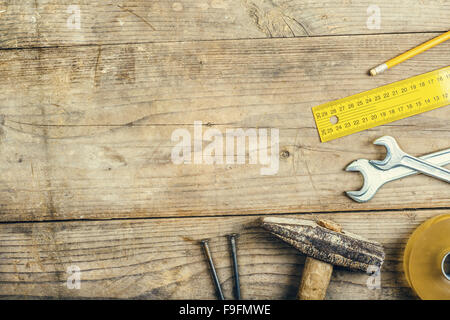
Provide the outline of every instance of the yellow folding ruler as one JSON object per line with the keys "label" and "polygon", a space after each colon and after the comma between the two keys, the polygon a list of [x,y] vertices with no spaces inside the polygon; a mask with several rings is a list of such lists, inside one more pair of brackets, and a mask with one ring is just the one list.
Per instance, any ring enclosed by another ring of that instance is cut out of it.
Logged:
{"label": "yellow folding ruler", "polygon": [[345,136],[370,128],[388,123],[450,104],[450,66],[410,78],[364,92],[314,107],[312,109],[322,143],[328,141]]}

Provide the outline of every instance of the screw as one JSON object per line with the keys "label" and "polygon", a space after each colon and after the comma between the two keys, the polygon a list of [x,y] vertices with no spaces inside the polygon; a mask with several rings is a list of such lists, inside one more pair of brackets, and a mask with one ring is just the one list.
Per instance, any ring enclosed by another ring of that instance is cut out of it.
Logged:
{"label": "screw", "polygon": [[203,247],[205,255],[208,261],[213,281],[216,288],[217,294],[220,300],[225,300],[223,294],[221,287],[216,270],[214,264],[208,243],[210,241],[208,239],[200,240]]}
{"label": "screw", "polygon": [[233,264],[234,277],[235,281],[235,291],[236,299],[239,300],[241,299],[240,284],[239,274],[237,256],[236,239],[240,236],[237,234],[231,234],[227,237],[229,237],[231,248]]}

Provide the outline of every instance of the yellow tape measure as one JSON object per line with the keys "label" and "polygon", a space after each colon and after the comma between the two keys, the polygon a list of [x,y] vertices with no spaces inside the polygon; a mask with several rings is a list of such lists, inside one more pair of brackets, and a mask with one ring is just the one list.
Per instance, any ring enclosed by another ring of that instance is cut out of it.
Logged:
{"label": "yellow tape measure", "polygon": [[370,128],[388,123],[450,104],[450,66],[410,78],[384,86],[314,107],[312,109],[321,140],[325,142]]}

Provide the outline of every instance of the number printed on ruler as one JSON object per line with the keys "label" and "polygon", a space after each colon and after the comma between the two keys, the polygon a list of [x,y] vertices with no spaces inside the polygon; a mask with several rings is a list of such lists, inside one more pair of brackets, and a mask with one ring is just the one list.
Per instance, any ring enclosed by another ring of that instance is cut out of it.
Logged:
{"label": "number printed on ruler", "polygon": [[370,128],[384,124],[444,106],[450,104],[450,66],[400,81],[341,99],[323,104],[312,108],[315,120],[322,143],[328,141]]}

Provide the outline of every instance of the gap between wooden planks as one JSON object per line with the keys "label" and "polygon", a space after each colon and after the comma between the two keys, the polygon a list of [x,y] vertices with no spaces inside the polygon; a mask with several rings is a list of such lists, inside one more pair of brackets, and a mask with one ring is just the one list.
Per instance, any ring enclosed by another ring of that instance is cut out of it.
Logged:
{"label": "gap between wooden planks", "polygon": [[[229,246],[225,235],[236,231],[241,234],[238,243],[238,255],[243,299],[295,299],[304,261],[304,256],[257,226],[258,216],[247,217],[225,217],[158,219],[132,219],[109,221],[85,221],[0,224],[0,298],[123,298],[146,299],[215,299],[214,289],[205,259],[198,241],[204,238],[209,238],[214,259],[226,298],[231,300],[233,283]],[[339,222],[345,230],[379,242],[385,247],[386,259],[381,271],[381,290],[372,290],[367,287],[368,274],[335,269],[326,299],[410,299],[416,297],[405,281],[402,266],[403,250],[412,231],[428,218],[448,212],[448,210],[410,210],[391,212],[323,214],[319,216]],[[81,271],[81,286],[79,290],[67,288],[67,269],[76,265]],[[289,216],[310,219],[319,215],[302,214]]]}
{"label": "gap between wooden planks", "polygon": [[[149,1],[141,0],[125,1],[89,2],[78,0],[67,2],[53,0],[29,2],[25,1],[3,2],[0,6],[0,47],[5,48],[64,46],[92,44],[96,45],[107,44],[178,41],[312,36],[382,33],[434,32],[447,31],[450,17],[450,6],[448,2],[396,1],[378,0],[374,9],[373,1],[321,0],[268,1],[264,0],[190,0],[168,1],[159,0]],[[379,9],[380,23],[379,29],[373,29],[369,20]]]}
{"label": "gap between wooden planks", "polygon": [[[366,71],[383,57],[391,57],[434,35],[392,35],[197,42],[0,51],[0,72],[5,78],[0,84],[1,143],[0,166],[2,171],[0,197],[0,221],[23,221],[173,216],[341,211],[449,207],[450,191],[443,182],[424,176],[412,177],[386,185],[372,201],[366,204],[358,204],[345,197],[343,192],[361,187],[361,176],[343,171],[347,164],[358,158],[376,159],[384,157],[384,148],[371,145],[374,139],[385,134],[394,135],[407,153],[420,155],[449,147],[449,113],[446,107],[326,143],[320,144],[310,108],[321,103],[446,66],[450,43],[444,43],[376,78],[367,77]],[[180,127],[190,130],[197,119],[225,133],[226,128],[278,128],[280,132],[280,168],[275,176],[260,176],[260,165],[174,165],[171,160],[171,133]]]}

